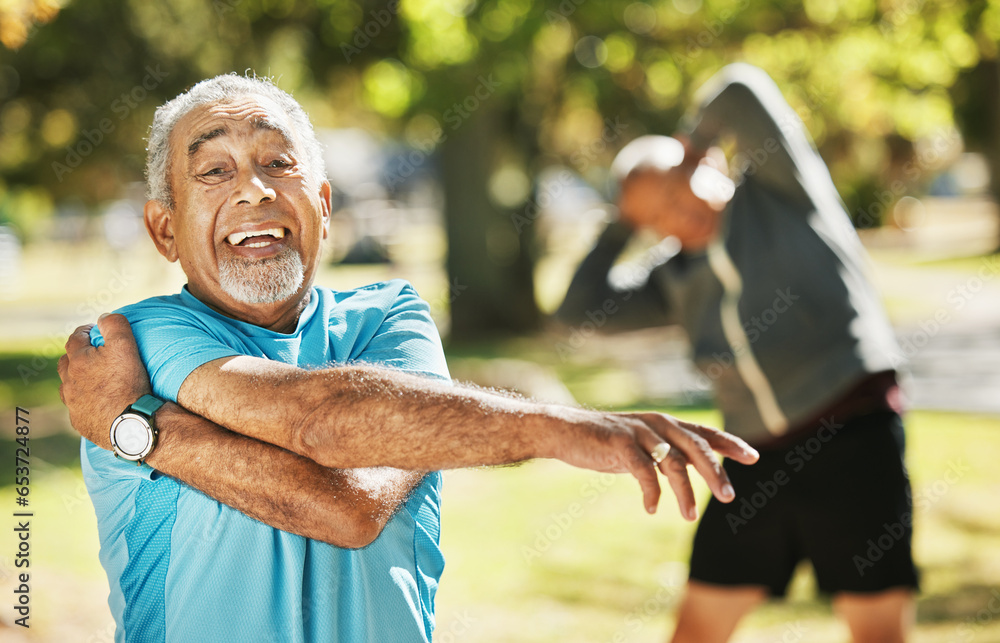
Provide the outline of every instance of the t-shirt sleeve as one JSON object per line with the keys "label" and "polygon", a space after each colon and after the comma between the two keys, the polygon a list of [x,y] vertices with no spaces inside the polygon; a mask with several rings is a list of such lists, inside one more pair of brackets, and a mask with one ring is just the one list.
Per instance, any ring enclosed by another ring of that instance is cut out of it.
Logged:
{"label": "t-shirt sleeve", "polygon": [[431,317],[429,306],[416,292],[412,286],[405,282],[399,282],[402,287],[385,317],[372,338],[355,360],[381,365],[386,367],[451,381],[439,333]]}
{"label": "t-shirt sleeve", "polygon": [[[139,349],[141,359],[148,372],[154,394],[161,398],[176,402],[179,389],[184,380],[195,368],[212,360],[241,353],[226,342],[220,334],[195,316],[174,305],[149,300],[117,311],[127,316]],[[154,478],[159,474],[147,464],[137,466],[131,462],[118,459],[109,451],[100,448],[84,438],[80,454],[85,468],[98,476]],[[99,347],[105,344],[96,324],[91,331],[91,344]]]}
{"label": "t-shirt sleeve", "polygon": [[[247,353],[236,349],[231,343],[235,338],[225,336],[196,315],[177,306],[148,304],[144,302],[142,306],[128,307],[120,311],[129,321],[139,349],[140,355],[149,375],[154,394],[159,397],[176,402],[179,388],[188,375],[202,365],[215,359]],[[91,341],[94,346],[102,346],[104,342],[95,324],[91,332]]]}

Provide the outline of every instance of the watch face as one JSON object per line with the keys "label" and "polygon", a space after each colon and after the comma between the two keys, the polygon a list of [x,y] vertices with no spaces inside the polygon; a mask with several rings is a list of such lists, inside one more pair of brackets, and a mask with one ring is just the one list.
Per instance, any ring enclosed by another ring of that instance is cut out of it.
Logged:
{"label": "watch face", "polygon": [[124,455],[137,457],[143,454],[150,446],[152,436],[151,432],[140,419],[126,416],[121,418],[115,429],[114,441],[119,451]]}

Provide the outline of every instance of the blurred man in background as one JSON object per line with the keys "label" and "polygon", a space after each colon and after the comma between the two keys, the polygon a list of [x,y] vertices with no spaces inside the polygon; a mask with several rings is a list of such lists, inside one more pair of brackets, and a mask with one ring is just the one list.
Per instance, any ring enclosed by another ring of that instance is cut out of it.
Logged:
{"label": "blurred man in background", "polygon": [[179,294],[146,299],[74,332],[59,363],[60,391],[81,441],[81,468],[97,514],[103,566],[108,576],[117,641],[430,641],[434,625],[434,600],[444,561],[440,548],[440,468],[508,463],[535,457],[556,457],[576,466],[632,474],[642,483],[646,509],[653,513],[660,494],[657,465],[675,489],[690,484],[676,452],[693,462],[719,497],[729,502],[734,494],[711,449],[750,464],[757,456],[741,440],[660,414],[610,414],[536,403],[451,384],[441,344],[427,305],[406,282],[395,280],[339,292],[313,285],[330,219],[330,187],[310,120],[296,100],[266,80],[228,75],[206,80],[157,109],[148,143],[146,227],[159,252],[170,261],[179,261],[189,281]]}
{"label": "blurred man in background", "polygon": [[[625,146],[613,162],[612,173],[618,184],[620,220],[608,226],[579,268],[557,315],[569,325],[613,304],[604,327],[612,330],[680,323],[688,335],[696,366],[711,381],[728,430],[761,450],[761,462],[749,468],[730,460],[724,464],[735,486],[737,502],[727,507],[711,499],[695,536],[687,590],[673,640],[677,643],[726,642],[745,613],[769,596],[783,596],[798,562],[810,559],[820,591],[833,595],[834,607],[847,622],[855,642],[903,642],[913,619],[913,594],[918,582],[911,554],[912,511],[896,372],[899,349],[878,297],[866,273],[867,258],[825,165],[800,121],[771,79],[758,68],[742,64],[727,67],[701,89],[700,98],[678,137],[644,136]],[[634,230],[641,228],[679,240],[680,252],[658,263],[640,283],[615,284],[608,275]],[[739,174],[734,184],[716,143],[732,145]]]}

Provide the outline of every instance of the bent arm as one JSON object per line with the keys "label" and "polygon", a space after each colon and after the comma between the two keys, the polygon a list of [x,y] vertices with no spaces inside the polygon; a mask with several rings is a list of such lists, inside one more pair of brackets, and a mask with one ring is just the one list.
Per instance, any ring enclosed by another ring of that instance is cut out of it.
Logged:
{"label": "bent arm", "polygon": [[272,527],[345,548],[363,548],[376,538],[398,508],[422,479],[423,474],[387,468],[348,470],[330,469],[283,449],[231,432],[168,402],[156,414],[160,442],[147,461],[150,466],[195,488],[216,500]]}
{"label": "bent arm", "polygon": [[[193,487],[223,503],[273,527],[338,546],[352,548],[365,546],[376,538],[396,510],[420,482],[423,474],[386,468],[350,471],[333,470],[276,446],[233,433],[168,401],[155,415],[160,442],[146,461],[150,466]],[[100,351],[90,344],[88,327],[81,327],[69,338],[67,353],[59,359],[60,395],[69,410],[72,425],[82,436],[104,450],[111,450],[108,428],[116,414],[149,390],[149,382],[125,318],[115,315],[102,322],[107,342]],[[121,462],[119,466],[136,471],[134,464]]]}
{"label": "bent arm", "polygon": [[706,150],[721,136],[728,134],[736,137],[736,163],[747,176],[753,176],[789,199],[800,200],[808,198],[806,188],[813,180],[821,180],[831,185],[828,172],[800,118],[786,101],[775,83],[763,70],[745,63],[736,63],[726,67],[700,88],[698,106],[687,116],[681,129],[690,138],[690,146],[697,150]]}
{"label": "bent arm", "polygon": [[601,331],[619,331],[667,325],[673,322],[667,299],[660,285],[651,272],[673,256],[673,252],[666,252],[666,245],[659,245],[648,252],[644,260],[637,265],[628,267],[634,273],[623,283],[612,283],[612,269],[632,233],[632,229],[622,222],[613,222],[604,230],[592,249],[579,266],[571,282],[564,299],[555,315],[557,320],[568,325],[580,324],[595,316],[603,321]]}

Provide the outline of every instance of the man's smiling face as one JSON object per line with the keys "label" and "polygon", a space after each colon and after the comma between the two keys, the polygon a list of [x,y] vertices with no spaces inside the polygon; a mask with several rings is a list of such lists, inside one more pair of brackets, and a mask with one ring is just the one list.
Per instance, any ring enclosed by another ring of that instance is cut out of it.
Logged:
{"label": "man's smiling face", "polygon": [[313,176],[304,147],[287,116],[280,107],[264,97],[250,96],[196,107],[179,121],[170,134],[170,182],[173,199],[172,210],[152,201],[147,204],[147,225],[162,254],[172,261],[180,259],[192,295],[227,315],[269,327],[287,325],[289,313],[294,309],[294,318],[303,307],[319,261],[321,242],[327,235],[329,219],[329,183]]}

